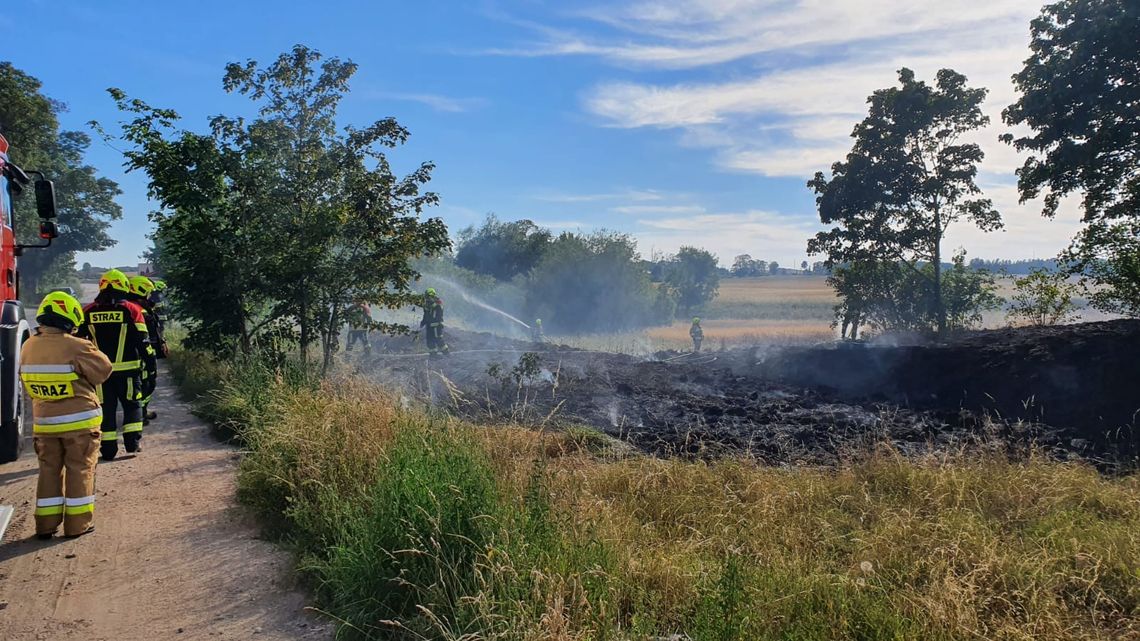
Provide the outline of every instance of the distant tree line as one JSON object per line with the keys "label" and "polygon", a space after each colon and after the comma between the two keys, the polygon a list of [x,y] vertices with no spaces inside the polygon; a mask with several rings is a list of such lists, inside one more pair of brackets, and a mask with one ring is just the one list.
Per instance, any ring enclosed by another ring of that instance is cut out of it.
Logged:
{"label": "distant tree line", "polygon": [[734,277],[755,277],[792,274],[797,275],[827,275],[829,271],[824,261],[816,261],[809,264],[807,260],[800,262],[799,269],[783,268],[778,262],[755,259],[749,254],[742,254],[735,257],[727,275]]}
{"label": "distant tree line", "polygon": [[1059,263],[1055,258],[1041,259],[1023,259],[1019,260],[999,259],[987,260],[973,257],[968,264],[971,269],[983,269],[997,273],[1016,275],[1026,275],[1038,270],[1052,271],[1057,269]]}
{"label": "distant tree line", "polygon": [[715,255],[695,247],[683,247],[674,255],[645,260],[637,253],[635,240],[628,235],[604,230],[586,234],[566,232],[556,235],[529,220],[505,222],[490,214],[481,225],[460,230],[454,260],[455,266],[508,283],[523,293],[520,312],[530,319],[542,318],[548,330],[563,332],[591,332],[618,331],[672,322],[678,312],[690,315],[715,297],[722,274]]}

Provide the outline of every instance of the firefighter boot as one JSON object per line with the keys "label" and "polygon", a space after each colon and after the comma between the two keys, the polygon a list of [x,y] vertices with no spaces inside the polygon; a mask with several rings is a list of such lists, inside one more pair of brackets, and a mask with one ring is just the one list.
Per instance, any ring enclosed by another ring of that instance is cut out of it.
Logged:
{"label": "firefighter boot", "polygon": [[114,432],[102,432],[101,441],[99,450],[101,459],[105,461],[113,461],[117,455],[118,449],[118,433]]}
{"label": "firefighter boot", "polygon": [[125,449],[129,453],[141,452],[140,442],[143,434],[144,413],[143,396],[139,374],[127,378],[125,396],[121,401],[123,408],[123,437]]}

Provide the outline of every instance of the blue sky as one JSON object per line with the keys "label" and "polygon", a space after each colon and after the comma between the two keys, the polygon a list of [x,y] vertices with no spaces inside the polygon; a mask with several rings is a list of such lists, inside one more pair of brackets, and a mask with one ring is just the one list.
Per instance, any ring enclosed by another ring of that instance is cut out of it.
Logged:
{"label": "blue sky", "polygon": [[[1020,160],[995,138],[1003,131],[999,112],[1015,98],[1009,78],[1027,55],[1028,23],[1042,5],[1031,0],[729,0],[570,2],[527,0],[314,3],[247,1],[181,3],[120,1],[39,0],[0,17],[8,60],[43,81],[45,93],[70,105],[63,126],[83,130],[91,119],[112,127],[120,119],[104,89],[115,86],[156,106],[175,108],[188,128],[203,129],[208,115],[250,112],[248,99],[223,93],[220,82],[225,63],[252,58],[266,63],[298,42],[360,65],[341,117],[347,125],[394,115],[413,132],[410,143],[391,156],[397,168],[432,159],[438,166],[432,186],[443,198],[437,211],[455,231],[492,212],[504,219],[529,218],[557,230],[607,228],[633,233],[644,255],[689,244],[709,248],[726,264],[739,252],[789,265],[805,259],[804,241],[819,228],[806,178],[843,156],[870,91],[893,83],[896,70],[905,64],[929,80],[940,67],[951,66],[992,91],[985,108],[995,123],[977,136],[987,153],[981,183],[1006,217],[1007,231],[988,235],[960,227],[948,236],[951,247],[964,246],[972,256],[1021,258],[1051,256],[1064,246],[1077,227],[1075,209],[1069,205],[1055,221],[1040,219],[1038,204],[1018,205],[1013,173]],[[79,256],[96,264],[131,264],[146,245],[148,203],[144,175],[123,175],[121,154],[97,140],[87,159],[122,185],[124,217],[113,229],[119,245],[106,253]]]}

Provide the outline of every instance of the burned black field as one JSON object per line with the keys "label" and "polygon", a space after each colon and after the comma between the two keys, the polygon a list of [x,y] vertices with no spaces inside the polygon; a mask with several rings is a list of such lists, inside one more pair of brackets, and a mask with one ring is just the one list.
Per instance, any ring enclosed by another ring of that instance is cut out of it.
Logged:
{"label": "burned black field", "polygon": [[1115,321],[1058,327],[1009,329],[967,333],[940,343],[889,341],[804,347],[758,347],[700,354],[663,353],[647,358],[514,341],[488,334],[451,332],[452,355],[429,360],[407,337],[384,338],[373,355],[352,361],[366,375],[475,422],[510,421],[551,427],[588,425],[650,453],[667,456],[712,457],[743,454],[772,465],[831,465],[887,443],[904,455],[936,454],[974,448],[998,448],[1017,458],[1035,450],[1061,459],[1083,458],[1110,469],[1129,464],[1136,457],[1136,413],[1140,408],[1140,321]]}

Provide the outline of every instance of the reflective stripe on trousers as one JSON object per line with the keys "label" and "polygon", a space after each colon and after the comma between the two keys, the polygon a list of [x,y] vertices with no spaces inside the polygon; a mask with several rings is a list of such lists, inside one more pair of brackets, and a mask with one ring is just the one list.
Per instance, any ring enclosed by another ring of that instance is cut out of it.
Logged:
{"label": "reflective stripe on trousers", "polygon": [[61,496],[57,497],[53,497],[37,499],[34,516],[43,516],[63,514],[65,505],[65,498]]}
{"label": "reflective stripe on trousers", "polygon": [[72,515],[93,512],[95,499],[94,494],[77,498],[65,498],[65,514]]}

